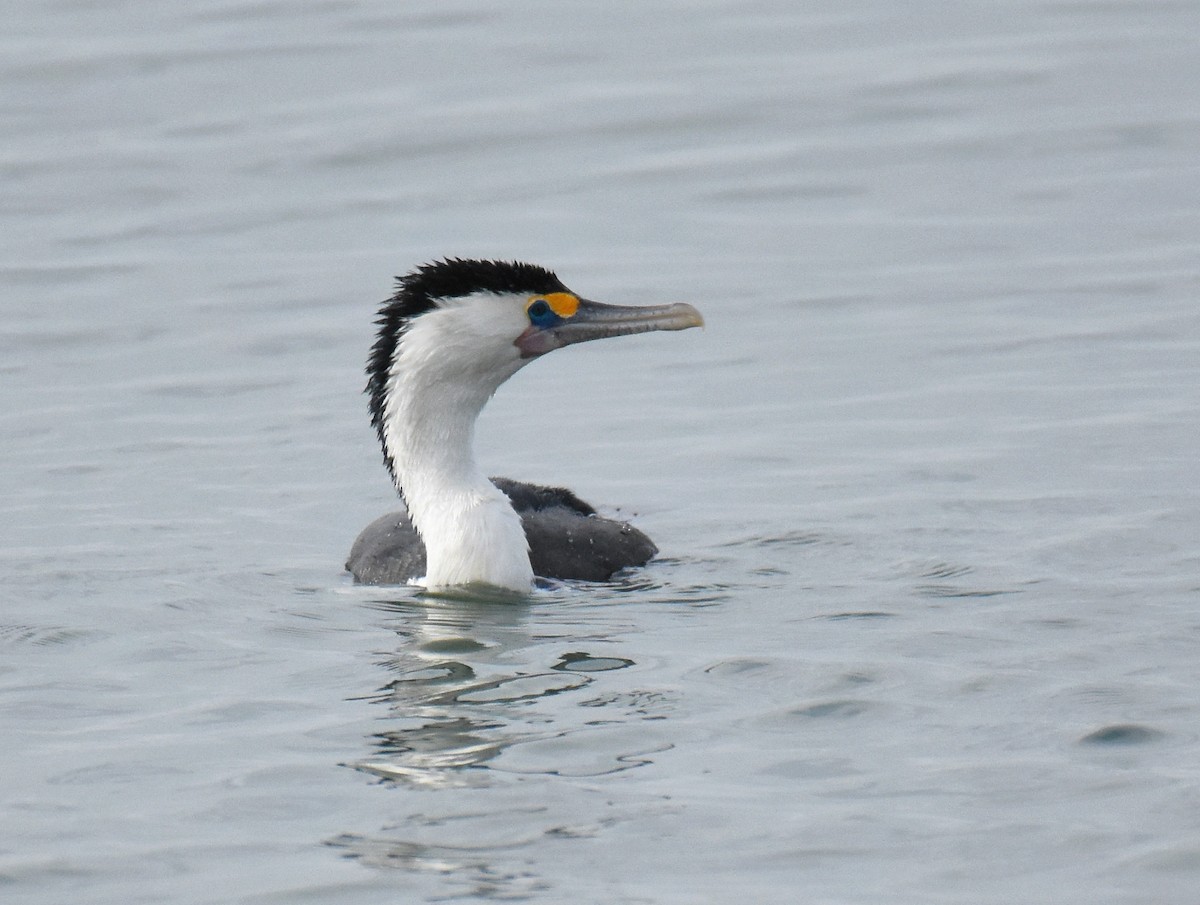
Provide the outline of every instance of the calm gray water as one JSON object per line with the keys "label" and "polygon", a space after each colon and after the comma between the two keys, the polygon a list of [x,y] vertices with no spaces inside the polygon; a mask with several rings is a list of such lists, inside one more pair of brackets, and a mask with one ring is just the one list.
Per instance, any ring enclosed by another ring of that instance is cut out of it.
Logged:
{"label": "calm gray water", "polygon": [[[16,0],[3,4],[0,382],[0,721],[0,899],[7,903],[393,903],[488,900],[589,903],[1192,903],[1200,884],[1200,7],[1195,2],[821,2],[563,3]],[[563,484],[651,533],[663,557],[617,586],[564,588],[518,606],[457,603],[352,586],[340,566],[357,530],[395,504],[359,392],[374,310],[397,272],[443,254],[523,258],[553,267],[578,292],[614,302],[693,301],[709,327],[556,352],[503,387],[481,422],[480,455],[494,473]]]}

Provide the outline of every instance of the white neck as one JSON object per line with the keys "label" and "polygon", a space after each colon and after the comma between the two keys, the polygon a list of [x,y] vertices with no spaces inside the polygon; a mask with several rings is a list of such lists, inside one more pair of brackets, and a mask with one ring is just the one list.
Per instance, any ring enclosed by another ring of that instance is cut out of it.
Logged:
{"label": "white neck", "polygon": [[[520,519],[507,498],[476,465],[472,448],[476,418],[497,387],[524,364],[514,346],[506,349],[481,340],[479,298],[469,315],[458,306],[438,309],[420,316],[400,339],[389,376],[384,414],[384,444],[411,518],[424,543],[427,555],[427,574],[419,583],[432,588],[481,583],[524,593],[530,589],[533,577],[526,537]],[[510,306],[497,307],[497,318],[506,315]]]}

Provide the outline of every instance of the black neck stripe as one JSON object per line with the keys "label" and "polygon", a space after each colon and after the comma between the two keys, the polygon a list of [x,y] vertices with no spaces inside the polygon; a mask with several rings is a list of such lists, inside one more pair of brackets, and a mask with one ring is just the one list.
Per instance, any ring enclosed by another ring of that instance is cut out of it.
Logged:
{"label": "black neck stripe", "polygon": [[438,301],[470,295],[477,292],[539,294],[569,291],[552,271],[527,263],[450,258],[425,264],[397,279],[394,295],[382,304],[376,322],[379,328],[376,340],[370,352],[366,369],[371,421],[384,448],[385,463],[394,480],[394,465],[387,454],[384,439],[384,414],[388,378],[400,339],[412,320],[436,307]]}

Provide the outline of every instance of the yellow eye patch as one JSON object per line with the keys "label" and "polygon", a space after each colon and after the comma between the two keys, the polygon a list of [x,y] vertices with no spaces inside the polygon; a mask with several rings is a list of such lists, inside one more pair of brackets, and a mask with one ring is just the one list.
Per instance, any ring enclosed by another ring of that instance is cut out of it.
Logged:
{"label": "yellow eye patch", "polygon": [[557,316],[567,318],[574,316],[579,306],[579,298],[572,293],[556,292],[544,295],[530,297],[526,310],[539,301],[544,301]]}

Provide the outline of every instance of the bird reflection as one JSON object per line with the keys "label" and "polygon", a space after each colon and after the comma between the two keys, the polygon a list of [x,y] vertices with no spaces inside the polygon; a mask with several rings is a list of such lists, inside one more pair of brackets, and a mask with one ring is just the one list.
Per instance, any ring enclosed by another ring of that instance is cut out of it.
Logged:
{"label": "bird reflection", "polygon": [[469,769],[484,767],[512,746],[568,733],[550,716],[531,711],[528,706],[552,696],[579,691],[594,682],[593,674],[633,665],[629,659],[593,656],[576,650],[558,654],[545,668],[513,667],[513,660],[527,663],[532,642],[524,626],[525,608],[511,605],[424,599],[391,602],[389,608],[396,618],[392,626],[402,643],[378,663],[393,678],[366,698],[388,707],[388,729],[372,736],[372,754],[353,766],[383,779],[427,788],[485,784],[492,778],[486,772]]}
{"label": "bird reflection", "polygon": [[519,899],[545,890],[544,880],[529,868],[528,854],[551,840],[595,838],[616,822],[673,807],[655,795],[627,797],[617,806],[595,779],[651,763],[654,753],[671,747],[655,727],[672,704],[660,690],[623,688],[591,689],[607,673],[634,665],[631,659],[587,652],[590,642],[612,647],[612,637],[570,622],[570,598],[560,599],[554,616],[534,619],[537,610],[526,605],[433,599],[425,595],[371,604],[386,614],[386,625],[399,642],[377,661],[387,680],[364,698],[381,708],[378,730],[368,737],[369,753],[350,765],[388,787],[412,793],[379,799],[388,814],[376,833],[341,833],[326,842],[361,863],[427,878],[446,897]]}

